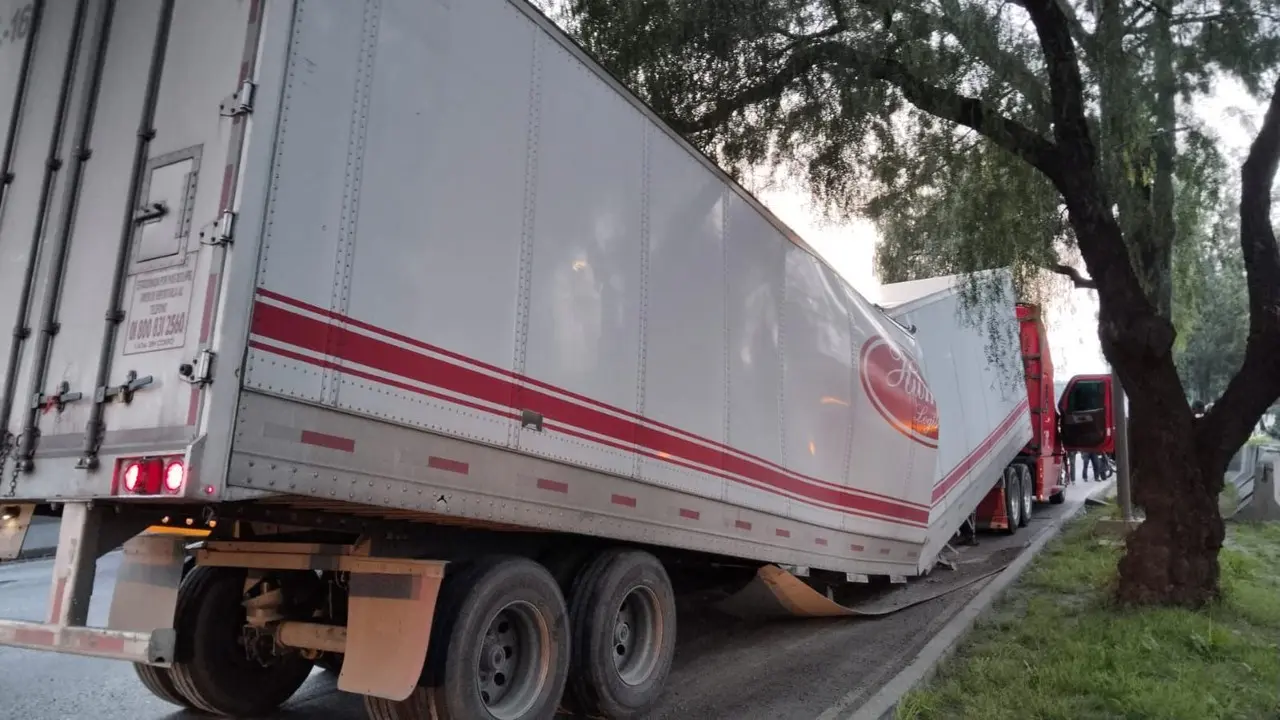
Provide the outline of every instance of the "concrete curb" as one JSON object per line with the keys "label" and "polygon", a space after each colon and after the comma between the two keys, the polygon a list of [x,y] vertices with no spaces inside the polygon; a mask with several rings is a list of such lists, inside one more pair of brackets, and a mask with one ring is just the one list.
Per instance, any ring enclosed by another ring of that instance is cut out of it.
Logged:
{"label": "concrete curb", "polygon": [[11,560],[4,561],[0,561],[0,566],[6,566],[28,562],[49,559],[55,557],[57,549],[56,547],[42,547],[40,548],[24,549],[20,552],[18,557]]}
{"label": "concrete curb", "polygon": [[[954,617],[950,620],[916,656],[909,665],[894,677],[857,709],[845,717],[849,720],[888,720],[892,718],[899,702],[911,690],[932,678],[938,667],[955,649],[961,640],[1025,570],[1044,547],[1057,536],[1066,525],[1082,513],[1088,506],[1088,499],[1102,495],[1110,491],[1114,484],[1113,480],[1104,485],[1095,488],[1084,501],[1068,512],[1054,519],[1049,527],[1019,554],[1011,564],[998,574]],[[822,717],[835,717],[827,712]]]}

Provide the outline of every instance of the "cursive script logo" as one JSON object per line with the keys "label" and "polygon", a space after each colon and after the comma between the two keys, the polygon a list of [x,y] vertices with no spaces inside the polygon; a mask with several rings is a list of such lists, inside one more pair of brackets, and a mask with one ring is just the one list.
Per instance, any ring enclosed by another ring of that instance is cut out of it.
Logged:
{"label": "cursive script logo", "polygon": [[900,349],[879,336],[872,336],[861,349],[859,372],[863,388],[874,408],[896,429],[911,439],[928,447],[936,448],[938,444],[938,412],[935,399],[916,361]]}

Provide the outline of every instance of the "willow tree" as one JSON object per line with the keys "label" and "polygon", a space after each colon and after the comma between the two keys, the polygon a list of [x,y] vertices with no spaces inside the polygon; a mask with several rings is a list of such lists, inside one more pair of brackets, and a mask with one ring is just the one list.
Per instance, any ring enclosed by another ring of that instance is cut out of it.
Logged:
{"label": "willow tree", "polygon": [[[1178,94],[1201,90],[1215,73],[1230,72],[1258,85],[1277,57],[1270,10],[1244,0],[1186,3],[1094,0],[1083,14],[1066,0],[960,3],[956,0],[566,0],[561,17],[574,34],[674,127],[730,169],[773,162],[801,172],[817,197],[836,212],[867,213],[882,220],[888,246],[911,274],[1009,264],[1055,269],[1099,293],[1099,342],[1130,395],[1135,500],[1146,512],[1146,522],[1129,537],[1120,569],[1120,599],[1199,606],[1218,595],[1218,554],[1224,534],[1216,500],[1229,458],[1280,391],[1280,259],[1269,220],[1270,190],[1280,149],[1280,99],[1273,102],[1242,169],[1239,238],[1247,278],[1250,325],[1245,359],[1212,412],[1198,421],[1192,415],[1175,366],[1165,266],[1172,255]],[[1133,38],[1150,40],[1159,56],[1148,62]],[[1088,276],[1066,262],[1078,252]],[[1243,37],[1253,54],[1230,51]]]}

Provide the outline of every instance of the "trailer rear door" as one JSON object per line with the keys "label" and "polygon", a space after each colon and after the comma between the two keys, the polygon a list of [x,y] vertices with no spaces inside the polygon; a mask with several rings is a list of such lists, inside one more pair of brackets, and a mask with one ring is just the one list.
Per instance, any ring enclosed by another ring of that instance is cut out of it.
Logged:
{"label": "trailer rear door", "polygon": [[[204,372],[213,358],[208,352],[223,266],[233,225],[234,195],[251,87],[245,85],[256,55],[260,1],[210,2],[190,0],[0,0],[0,22],[12,24],[12,17],[38,19],[31,66],[25,77],[17,69],[11,40],[0,41],[0,117],[18,111],[12,185],[0,214],[1,307],[23,335],[7,428],[21,440],[13,452],[40,496],[109,494],[111,471],[72,479],[63,467],[69,458],[84,471],[108,466],[112,455],[182,453],[198,434]],[[34,248],[38,262],[27,312],[21,314],[23,269]],[[12,108],[20,85],[27,89],[22,108]],[[40,467],[59,467],[58,480]]]}

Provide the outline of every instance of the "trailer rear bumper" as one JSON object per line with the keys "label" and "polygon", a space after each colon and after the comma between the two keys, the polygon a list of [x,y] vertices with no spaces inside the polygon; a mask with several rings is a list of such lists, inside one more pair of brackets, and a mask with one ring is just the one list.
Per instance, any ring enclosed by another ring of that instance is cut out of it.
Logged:
{"label": "trailer rear bumper", "polygon": [[9,620],[0,620],[0,645],[157,665],[167,665],[173,656],[175,634],[171,630],[158,630],[151,632],[137,632]]}
{"label": "trailer rear bumper", "polygon": [[[178,588],[181,583],[187,536],[139,534],[147,524],[83,502],[68,502],[64,507],[52,577],[46,622],[0,620],[0,645],[158,665],[171,664],[177,636],[172,626]],[[97,559],[124,541],[124,553],[113,594],[107,627],[88,626],[88,612],[95,582]]]}

